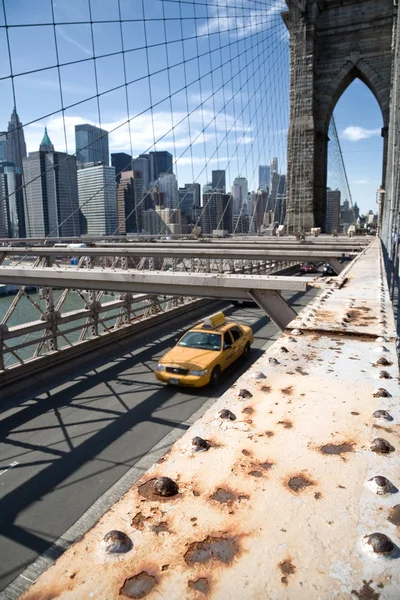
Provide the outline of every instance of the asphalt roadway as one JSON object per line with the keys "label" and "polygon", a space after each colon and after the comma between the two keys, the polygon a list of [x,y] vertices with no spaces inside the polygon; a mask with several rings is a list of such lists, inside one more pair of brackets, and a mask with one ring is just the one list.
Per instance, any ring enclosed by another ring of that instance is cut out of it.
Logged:
{"label": "asphalt roadway", "polygon": [[[104,495],[103,512],[115,499],[115,492],[107,498],[108,490],[129,474],[128,488],[147,467],[138,468],[134,465],[144,465],[151,449],[157,444],[156,456],[165,453],[173,440],[189,427],[191,415],[202,410],[229,388],[238,376],[244,372],[279,335],[277,328],[257,306],[245,306],[214,302],[199,310],[121,343],[111,345],[99,358],[83,360],[80,368],[60,376],[48,376],[41,389],[28,389],[16,398],[1,399],[0,419],[0,590],[2,590],[73,525],[95,501]],[[158,382],[152,372],[162,354],[174,344],[174,339],[204,316],[222,308],[229,318],[251,325],[255,335],[253,348],[246,362],[239,360],[225,372],[217,388],[200,390],[176,388]],[[297,313],[316,293],[312,288],[306,294],[297,293],[287,297]],[[89,518],[85,527],[92,525]]]}

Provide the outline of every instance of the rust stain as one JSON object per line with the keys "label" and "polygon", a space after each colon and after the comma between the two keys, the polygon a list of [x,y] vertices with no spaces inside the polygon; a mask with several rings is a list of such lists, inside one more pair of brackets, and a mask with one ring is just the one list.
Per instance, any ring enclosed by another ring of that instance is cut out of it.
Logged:
{"label": "rust stain", "polygon": [[266,431],[265,434],[268,438],[269,436],[269,438],[274,436],[274,432],[272,431]]}
{"label": "rust stain", "polygon": [[269,393],[271,390],[271,386],[262,386],[261,388],[261,392],[262,391],[266,393]]}
{"label": "rust stain", "polygon": [[391,508],[390,513],[389,511],[388,521],[393,524],[397,526],[400,526],[400,504],[398,504]]}
{"label": "rust stain", "polygon": [[278,421],[277,424],[283,425],[285,429],[290,429],[294,426],[293,425],[292,421],[288,420],[284,420],[282,421]]}
{"label": "rust stain", "polygon": [[[179,493],[178,488],[174,482],[168,478],[154,478],[147,481],[143,484],[138,487],[138,493],[144,498],[150,500],[154,500],[163,502],[175,500],[180,497]],[[161,479],[165,479],[171,482],[171,489],[168,488],[168,483],[167,486],[169,495],[160,495],[155,493],[156,483]]]}
{"label": "rust stain", "polygon": [[150,519],[150,517],[146,517],[140,512],[133,517],[131,524],[135,529],[142,530],[144,529],[144,523]]}
{"label": "rust stain", "polygon": [[152,526],[151,530],[157,535],[160,533],[170,533],[166,522],[160,522],[159,524]]}
{"label": "rust stain", "polygon": [[262,472],[258,470],[252,470],[254,471],[250,471],[249,474],[250,475],[254,477],[261,478],[262,476]]}
{"label": "rust stain", "polygon": [[351,415],[357,416],[361,413],[357,412],[353,411],[352,410]]}
{"label": "rust stain", "polygon": [[314,494],[314,498],[317,500],[321,499],[322,497],[322,496],[321,492],[317,492]]}
{"label": "rust stain", "polygon": [[299,366],[295,368],[295,371],[302,375],[302,376],[306,376],[310,374],[309,373],[303,370],[304,369],[300,366]]}
{"label": "rust stain", "polygon": [[246,414],[249,414],[250,415],[254,413],[254,409],[253,408],[249,406],[250,407],[245,407],[242,412]]}
{"label": "rust stain", "polygon": [[214,500],[222,504],[232,504],[237,498],[235,494],[231,491],[229,489],[217,488],[217,489],[210,497],[211,500]]}
{"label": "rust stain", "polygon": [[205,578],[200,578],[195,581],[189,581],[188,584],[189,588],[202,593],[202,594],[207,595],[210,591],[210,585],[207,579]]}
{"label": "rust stain", "polygon": [[306,488],[315,484],[312,480],[301,473],[299,473],[294,475],[287,481],[287,485],[293,492],[298,493],[302,491]]}
{"label": "rust stain", "polygon": [[353,449],[354,443],[352,442],[341,442],[343,443],[331,444],[327,444],[320,447],[319,449],[322,454],[329,455],[340,455],[346,453],[352,452],[355,450]]}
{"label": "rust stain", "polygon": [[238,554],[239,550],[237,542],[235,538],[227,537],[216,537],[208,536],[207,538],[201,541],[190,544],[188,549],[184,556],[186,564],[191,565],[199,563],[202,564],[214,561],[228,565],[232,563],[236,554]]}
{"label": "rust stain", "polygon": [[267,461],[265,462],[259,464],[261,465],[259,465],[263,470],[267,470],[271,469],[274,465],[275,463]]}
{"label": "rust stain", "polygon": [[251,456],[251,452],[249,450],[243,449],[242,452],[243,455],[247,456]]}
{"label": "rust stain", "polygon": [[372,579],[368,582],[364,580],[363,581],[364,584],[360,591],[353,590],[350,592],[354,595],[360,600],[379,600],[380,596],[380,594],[373,589],[370,585],[372,583]]}
{"label": "rust stain", "polygon": [[282,573],[281,582],[284,585],[288,585],[288,577],[296,572],[296,568],[294,564],[293,565],[292,560],[290,557],[278,564],[279,569]]}
{"label": "rust stain", "polygon": [[283,395],[289,396],[293,394],[293,386],[289,386],[285,388],[283,388],[280,390]]}
{"label": "rust stain", "polygon": [[163,572],[167,570],[168,570],[170,565],[169,564],[165,564],[167,565],[163,565],[161,568],[161,572],[162,570]]}
{"label": "rust stain", "polygon": [[144,597],[148,595],[153,589],[157,583],[156,578],[145,571],[143,571],[138,574],[130,578],[126,579],[124,585],[120,590],[119,594],[126,597],[134,599],[139,599]]}

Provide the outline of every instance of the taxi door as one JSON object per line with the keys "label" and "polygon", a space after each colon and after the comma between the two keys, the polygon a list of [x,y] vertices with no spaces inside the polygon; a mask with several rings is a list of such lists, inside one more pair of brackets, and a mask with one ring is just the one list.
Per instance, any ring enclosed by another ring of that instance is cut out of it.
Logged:
{"label": "taxi door", "polygon": [[246,338],[244,335],[242,330],[238,326],[234,326],[229,329],[229,333],[231,334],[233,341],[232,349],[233,351],[233,360],[236,360],[243,353],[245,346],[246,342]]}
{"label": "taxi door", "polygon": [[235,359],[233,345],[233,339],[229,331],[226,331],[223,336],[223,340],[222,363],[222,370],[226,369]]}

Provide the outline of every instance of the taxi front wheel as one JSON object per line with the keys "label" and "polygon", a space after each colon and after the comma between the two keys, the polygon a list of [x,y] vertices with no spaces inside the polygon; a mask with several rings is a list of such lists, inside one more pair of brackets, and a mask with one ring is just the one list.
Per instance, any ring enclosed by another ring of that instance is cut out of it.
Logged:
{"label": "taxi front wheel", "polygon": [[211,374],[210,381],[210,385],[214,387],[215,386],[219,383],[221,375],[221,371],[219,366],[215,366]]}
{"label": "taxi front wheel", "polygon": [[242,353],[242,358],[247,358],[250,352],[250,345],[251,344],[247,343]]}

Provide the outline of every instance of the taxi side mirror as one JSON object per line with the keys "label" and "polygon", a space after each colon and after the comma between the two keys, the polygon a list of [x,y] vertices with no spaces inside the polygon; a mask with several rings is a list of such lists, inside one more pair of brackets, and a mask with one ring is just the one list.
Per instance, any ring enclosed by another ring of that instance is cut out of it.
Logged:
{"label": "taxi side mirror", "polygon": [[232,345],[228,343],[226,344],[224,344],[224,350],[227,350],[232,348]]}

